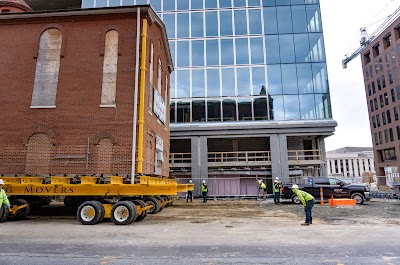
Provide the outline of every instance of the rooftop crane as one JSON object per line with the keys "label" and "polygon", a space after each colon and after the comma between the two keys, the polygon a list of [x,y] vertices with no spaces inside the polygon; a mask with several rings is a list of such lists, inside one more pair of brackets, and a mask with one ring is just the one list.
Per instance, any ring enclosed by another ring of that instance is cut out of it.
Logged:
{"label": "rooftop crane", "polygon": [[382,24],[369,36],[365,27],[360,28],[361,33],[360,46],[360,47],[355,50],[351,55],[345,55],[345,59],[342,60],[342,63],[343,69],[346,69],[349,62],[360,54],[364,48],[365,48],[377,37],[392,23],[400,16],[400,5],[392,14],[388,16]]}

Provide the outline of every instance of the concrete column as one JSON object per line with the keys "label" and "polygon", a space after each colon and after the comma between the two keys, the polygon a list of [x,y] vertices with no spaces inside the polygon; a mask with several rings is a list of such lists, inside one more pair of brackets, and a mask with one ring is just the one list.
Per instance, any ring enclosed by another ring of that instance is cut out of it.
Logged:
{"label": "concrete column", "polygon": [[358,168],[358,159],[357,158],[353,160],[354,162],[354,175],[355,177],[359,177]]}
{"label": "concrete column", "polygon": [[327,177],[328,175],[328,170],[327,164],[326,153],[325,142],[323,137],[320,137],[318,138],[319,142],[319,149],[321,153],[322,157],[323,164],[321,166],[320,172],[321,176]]}
{"label": "concrete column", "polygon": [[327,165],[328,176],[332,175],[331,174],[331,160],[328,160],[326,161]]}
{"label": "concrete column", "polygon": [[336,173],[335,163],[335,159],[333,159],[329,162],[331,163],[332,174],[336,174],[337,172]]}
{"label": "concrete column", "polygon": [[347,170],[346,163],[346,159],[344,159],[342,160],[343,166],[343,176],[347,176]]}
{"label": "concrete column", "polygon": [[363,168],[363,164],[362,163],[363,159],[361,158],[359,159],[358,160],[359,169],[360,173],[360,176],[362,176],[362,172],[364,171]]}
{"label": "concrete column", "polygon": [[342,173],[342,171],[341,162],[340,164],[341,159],[337,159],[338,171],[337,173]]}
{"label": "concrete column", "polygon": [[284,183],[289,181],[289,177],[288,158],[287,139],[286,135],[276,134],[270,136],[271,159],[272,165],[272,178],[279,177]]}
{"label": "concrete column", "polygon": [[207,137],[191,137],[191,146],[192,168],[192,172],[193,184],[195,185],[194,196],[201,196],[201,180],[208,180],[208,154]]}
{"label": "concrete column", "polygon": [[375,172],[374,160],[370,158],[370,160],[369,158],[370,162],[371,172]]}
{"label": "concrete column", "polygon": [[354,160],[350,159],[349,160],[349,173],[350,177],[354,177],[353,164],[352,165],[353,162],[352,161]]}

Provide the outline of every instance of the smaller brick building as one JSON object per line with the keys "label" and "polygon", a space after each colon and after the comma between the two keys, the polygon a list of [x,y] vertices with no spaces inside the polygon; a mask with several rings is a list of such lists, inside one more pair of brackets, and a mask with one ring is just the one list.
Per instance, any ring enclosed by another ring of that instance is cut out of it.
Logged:
{"label": "smaller brick building", "polygon": [[[168,160],[169,142],[169,118],[166,110],[169,105],[169,77],[173,67],[164,24],[150,7],[144,6],[105,8],[12,14],[0,15],[0,57],[2,61],[0,65],[0,148],[0,173],[5,174],[126,174],[137,172],[132,170],[132,146],[137,146],[140,133],[135,123],[135,97],[138,111],[142,103],[144,107],[143,126],[143,169],[140,174],[168,176],[169,172]],[[142,99],[135,96],[135,88],[143,89]],[[143,52],[138,58],[136,51],[143,46]],[[137,67],[143,57],[143,67]],[[138,16],[141,26],[137,28]],[[133,127],[137,131],[136,138]]]}

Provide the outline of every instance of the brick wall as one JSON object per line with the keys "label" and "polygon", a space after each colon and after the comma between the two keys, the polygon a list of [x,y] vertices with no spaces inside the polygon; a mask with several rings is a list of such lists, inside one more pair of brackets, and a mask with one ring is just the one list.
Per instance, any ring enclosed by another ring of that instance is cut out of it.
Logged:
{"label": "brick wall", "polygon": [[[131,162],[135,62],[136,22],[136,14],[132,14],[82,16],[76,17],[52,17],[20,20],[0,21],[0,57],[3,61],[0,65],[0,96],[2,100],[0,122],[0,173],[9,174],[81,174],[85,173],[94,174],[130,174]],[[43,31],[50,28],[58,28],[62,34],[61,62],[57,89],[56,108],[30,109],[35,75],[39,39]],[[116,29],[119,34],[119,50],[115,108],[100,108],[104,53],[104,40],[106,32],[111,29]],[[162,175],[169,175],[167,154],[169,143],[169,126],[158,122],[154,114],[149,114],[146,107],[145,115],[144,138],[144,174],[154,173],[155,149],[155,134],[164,138],[164,159]],[[163,83],[162,96],[165,97],[165,75],[169,75],[164,45],[155,45],[155,54],[161,58],[163,66]],[[154,23],[148,27],[148,39],[161,40],[161,29]],[[147,71],[146,76],[146,88],[149,83]],[[149,90],[145,89],[147,103]]]}

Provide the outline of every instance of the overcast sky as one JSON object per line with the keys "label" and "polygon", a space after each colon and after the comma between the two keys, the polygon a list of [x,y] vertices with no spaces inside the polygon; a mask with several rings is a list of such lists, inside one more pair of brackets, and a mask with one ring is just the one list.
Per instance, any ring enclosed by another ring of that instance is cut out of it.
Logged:
{"label": "overcast sky", "polygon": [[326,150],[328,151],[347,146],[362,147],[371,147],[372,143],[369,124],[365,91],[360,56],[352,60],[348,65],[347,69],[342,69],[341,62],[345,55],[359,47],[360,31],[360,27],[367,26],[367,31],[370,35],[383,22],[383,18],[392,13],[399,7],[400,0],[320,0],[328,68],[329,81],[333,115],[333,119],[337,121],[338,125],[333,136],[326,138]]}

